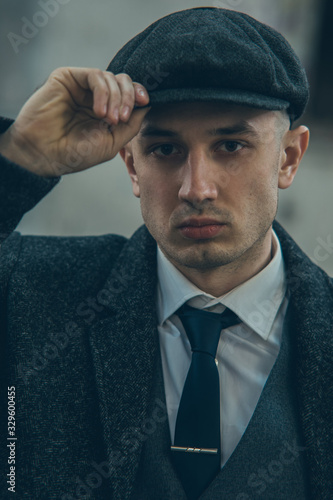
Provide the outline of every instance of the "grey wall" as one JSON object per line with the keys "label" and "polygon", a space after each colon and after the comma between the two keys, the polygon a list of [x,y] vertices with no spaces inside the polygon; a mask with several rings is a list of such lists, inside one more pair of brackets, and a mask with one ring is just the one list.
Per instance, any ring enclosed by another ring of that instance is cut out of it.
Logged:
{"label": "grey wall", "polygon": [[[1,37],[0,114],[14,118],[25,101],[56,66],[81,66],[105,68],[117,50],[133,36],[159,17],[184,8],[209,5],[236,9],[252,14],[276,27],[285,34],[297,51],[310,74],[316,54],[316,43],[322,2],[313,0],[218,0],[212,2],[189,0],[170,0],[163,2],[150,0],[2,0],[0,7],[0,29]],[[120,159],[116,158],[110,162],[96,167],[86,172],[64,177],[58,187],[31,212],[25,216],[19,227],[20,232],[34,234],[97,234],[112,232],[128,235],[142,222],[138,200],[132,196],[130,182]],[[279,219],[313,260],[333,275],[333,248],[329,245],[333,238],[332,220],[333,206],[332,188],[333,178],[331,147],[333,136],[333,127],[323,127],[319,121],[313,123],[308,118],[306,123],[312,129],[312,143],[293,186],[281,193]],[[36,26],[25,32],[26,19]],[[17,35],[24,36],[20,44]],[[45,14],[48,4],[49,14]]]}

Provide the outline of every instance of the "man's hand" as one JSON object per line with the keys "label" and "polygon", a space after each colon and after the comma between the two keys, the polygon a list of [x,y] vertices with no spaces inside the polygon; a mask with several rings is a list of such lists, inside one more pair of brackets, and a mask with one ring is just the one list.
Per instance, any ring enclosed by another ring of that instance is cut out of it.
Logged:
{"label": "man's hand", "polygon": [[53,71],[44,85],[35,92],[22,108],[16,120],[0,139],[0,152],[9,159],[41,176],[57,176],[84,170],[88,168],[111,159],[117,154],[120,149],[136,135],[149,108],[139,109],[149,103],[148,93],[142,85],[133,82],[127,74],[115,74],[97,69],[64,67]]}

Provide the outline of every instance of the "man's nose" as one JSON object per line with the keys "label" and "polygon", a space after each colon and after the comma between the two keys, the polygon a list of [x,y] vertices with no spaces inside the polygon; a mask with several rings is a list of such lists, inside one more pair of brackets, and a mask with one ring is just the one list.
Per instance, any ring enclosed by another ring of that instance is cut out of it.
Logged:
{"label": "man's nose", "polygon": [[195,205],[201,203],[206,200],[213,201],[217,198],[218,192],[216,181],[216,171],[214,174],[214,166],[212,160],[206,155],[204,151],[189,152],[186,163],[183,166],[181,174],[181,186],[179,190],[178,196],[180,200],[188,202]]}

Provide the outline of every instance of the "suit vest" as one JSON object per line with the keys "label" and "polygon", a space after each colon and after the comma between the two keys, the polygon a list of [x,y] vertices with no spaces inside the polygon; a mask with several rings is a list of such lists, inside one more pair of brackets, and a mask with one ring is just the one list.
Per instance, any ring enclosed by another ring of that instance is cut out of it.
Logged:
{"label": "suit vest", "polygon": [[[205,492],[200,496],[200,500],[301,500],[310,499],[305,458],[306,449],[303,444],[297,409],[297,395],[293,373],[293,350],[288,325],[288,313],[285,321],[281,348],[277,359],[272,369],[249,424],[237,447],[227,462]],[[173,467],[170,457],[170,435],[166,407],[161,360],[159,358],[151,414],[157,414],[156,408],[164,408],[164,419],[160,413],[150,433],[146,437],[132,494],[131,500],[186,500],[186,495]]]}

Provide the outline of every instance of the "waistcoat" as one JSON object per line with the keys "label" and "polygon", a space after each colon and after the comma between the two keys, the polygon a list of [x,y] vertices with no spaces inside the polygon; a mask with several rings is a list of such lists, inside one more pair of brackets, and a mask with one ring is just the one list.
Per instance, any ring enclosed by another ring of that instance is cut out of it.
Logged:
{"label": "waistcoat", "polygon": [[[300,500],[310,499],[305,458],[306,449],[303,444],[297,409],[297,392],[293,372],[293,353],[288,310],[284,324],[282,343],[278,357],[272,369],[247,428],[235,450],[227,462],[205,492],[200,496],[200,500],[283,500],[287,499]],[[164,408],[164,418],[159,416],[144,444],[131,500],[186,500],[186,495],[173,467],[170,456],[170,435],[167,416],[161,360],[159,359],[154,391],[153,404],[150,414],[154,414],[154,407]]]}

